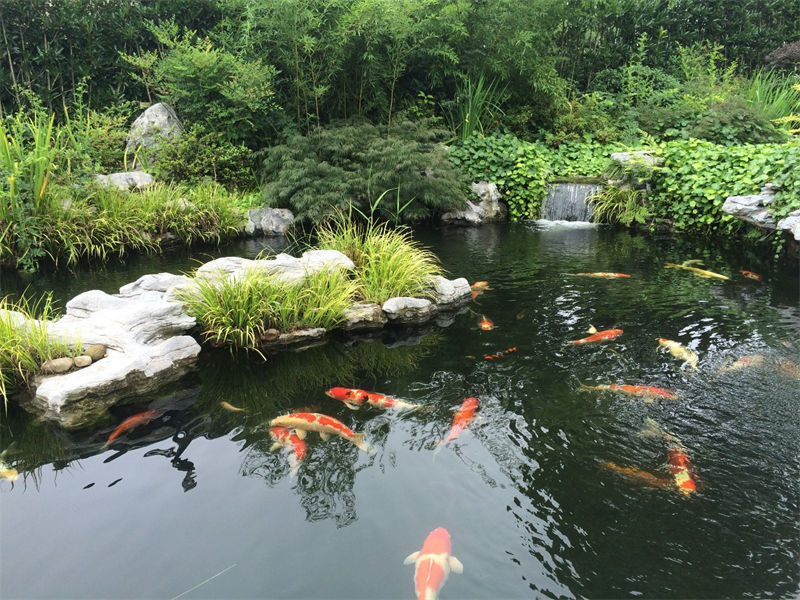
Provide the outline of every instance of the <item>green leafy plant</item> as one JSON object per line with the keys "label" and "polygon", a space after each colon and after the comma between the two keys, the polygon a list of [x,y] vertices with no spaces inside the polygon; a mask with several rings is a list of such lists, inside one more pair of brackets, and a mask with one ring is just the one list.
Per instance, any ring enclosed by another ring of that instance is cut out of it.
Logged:
{"label": "green leafy plant", "polygon": [[[352,206],[365,213],[385,190],[398,189],[399,194],[393,203],[406,207],[402,214],[405,220],[420,220],[450,209],[463,207],[465,180],[447,159],[446,151],[440,143],[444,132],[428,129],[425,124],[396,119],[389,137],[378,127],[365,123],[325,127],[307,136],[297,134],[289,137],[286,143],[268,148],[258,155],[263,157],[261,176],[265,179],[264,198],[267,205],[290,208],[297,219],[318,223],[336,214],[348,212]],[[373,209],[391,217],[397,213],[387,197]]]}
{"label": "green leafy plant", "polygon": [[640,191],[627,186],[609,186],[604,187],[590,198],[593,211],[594,220],[598,222],[605,222],[611,224],[616,224],[620,223],[629,228],[633,223],[644,224],[651,218],[653,213],[644,201],[644,196]]}

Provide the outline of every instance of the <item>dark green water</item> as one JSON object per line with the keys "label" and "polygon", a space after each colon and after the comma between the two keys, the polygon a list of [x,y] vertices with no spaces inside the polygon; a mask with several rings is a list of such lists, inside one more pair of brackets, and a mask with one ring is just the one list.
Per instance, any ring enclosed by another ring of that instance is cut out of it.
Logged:
{"label": "dark green water", "polygon": [[[800,359],[797,264],[775,265],[752,251],[705,241],[641,236],[598,229],[539,229],[533,224],[418,232],[454,276],[489,281],[492,286],[449,326],[383,334],[380,339],[333,340],[324,347],[272,357],[267,363],[204,351],[199,369],[175,388],[116,407],[105,421],[88,430],[65,432],[13,408],[1,424],[5,460],[25,473],[14,485],[0,481],[0,597],[177,598],[230,598],[413,598],[413,567],[401,564],[436,526],[447,528],[465,573],[449,576],[441,598],[788,598],[800,593],[800,375],[790,370]],[[317,408],[365,434],[377,453],[370,456],[339,438],[325,443],[310,433],[307,459],[292,478],[284,452],[270,453],[268,421],[299,407]],[[680,440],[693,465],[698,491],[690,497],[635,481],[600,467],[605,460],[668,478],[666,440],[638,435],[650,417]],[[64,299],[93,286],[112,291],[146,272],[190,270],[192,256],[138,260],[123,269],[75,273],[56,293]],[[324,389],[337,385],[373,390],[431,407],[425,412],[394,414],[363,408],[357,413],[324,396]],[[647,384],[677,391],[680,400],[645,403],[636,398],[580,390],[580,384]],[[479,419],[433,459],[433,449],[449,428],[455,410],[467,395],[480,399]],[[681,370],[680,361],[657,349],[656,336],[677,339],[700,354],[699,371]],[[127,417],[149,408],[164,409],[161,417],[124,435],[108,451],[102,448],[110,432]],[[625,334],[605,345],[566,346],[564,342],[583,337],[588,326],[623,328]],[[663,264],[701,258],[708,269],[733,276],[731,281],[711,280]],[[742,355],[764,355],[763,365],[724,373],[720,368]],[[622,271],[631,279],[607,280],[564,276],[580,271]],[[516,346],[519,350],[500,360],[485,361],[481,355]],[[482,314],[492,319],[497,328],[485,332],[476,327]],[[224,400],[248,410],[244,413],[226,412],[218,404]],[[761,284],[738,275],[740,268],[762,274]],[[53,285],[54,279],[27,282],[33,290]],[[4,293],[23,285],[6,274]]]}

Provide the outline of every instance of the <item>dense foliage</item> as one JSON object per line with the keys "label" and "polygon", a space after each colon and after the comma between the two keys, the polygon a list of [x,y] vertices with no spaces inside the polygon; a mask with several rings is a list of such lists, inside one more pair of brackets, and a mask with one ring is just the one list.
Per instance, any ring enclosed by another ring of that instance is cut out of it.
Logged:
{"label": "dense foliage", "polygon": [[407,120],[397,120],[389,137],[383,129],[367,123],[341,125],[322,128],[311,135],[296,134],[280,145],[273,146],[266,151],[262,165],[262,176],[267,183],[264,187],[264,199],[270,206],[291,208],[297,219],[321,222],[330,216],[348,212],[351,206],[364,213],[373,212],[377,216],[396,221],[400,219],[420,220],[454,207],[460,207],[464,202],[463,189],[467,183],[449,161],[437,131]]}

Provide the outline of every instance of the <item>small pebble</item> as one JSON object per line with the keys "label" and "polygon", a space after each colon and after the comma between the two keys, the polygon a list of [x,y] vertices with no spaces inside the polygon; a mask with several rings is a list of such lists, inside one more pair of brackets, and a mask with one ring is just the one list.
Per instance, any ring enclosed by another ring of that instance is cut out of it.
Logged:
{"label": "small pebble", "polygon": [[90,346],[85,350],[84,355],[90,357],[94,363],[95,362],[103,358],[106,354],[106,347],[101,344],[95,344]]}
{"label": "small pebble", "polygon": [[44,362],[41,366],[41,372],[48,374],[56,374],[65,373],[73,367],[73,358],[56,358],[54,359],[50,359]]}
{"label": "small pebble", "polygon": [[93,361],[91,357],[87,355],[84,355],[73,358],[73,362],[75,367],[79,368],[83,368],[89,366]]}

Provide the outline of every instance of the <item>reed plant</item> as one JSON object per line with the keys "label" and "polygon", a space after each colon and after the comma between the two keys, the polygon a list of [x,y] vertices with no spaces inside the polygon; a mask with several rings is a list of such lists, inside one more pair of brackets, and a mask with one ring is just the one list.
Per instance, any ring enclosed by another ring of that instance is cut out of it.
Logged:
{"label": "reed plant", "polygon": [[361,297],[364,301],[381,303],[391,297],[402,296],[418,297],[428,295],[434,275],[442,275],[444,271],[434,254],[412,239],[411,230],[405,227],[391,228],[388,223],[369,220],[364,223],[357,223],[341,215],[323,224],[316,230],[320,248],[337,250],[349,257],[356,265],[356,279]]}
{"label": "reed plant", "polygon": [[768,119],[787,129],[791,128],[783,124],[791,122],[786,118],[800,114],[800,82],[797,77],[788,76],[773,70],[759,70],[744,81],[744,90],[747,100],[758,107]]}
{"label": "reed plant", "polygon": [[71,356],[75,353],[69,344],[49,338],[46,323],[56,315],[51,294],[47,294],[37,301],[32,301],[24,297],[13,303],[9,297],[0,298],[0,394],[6,408],[9,397],[27,384],[31,376],[37,372],[44,361],[57,357]]}
{"label": "reed plant", "polygon": [[252,268],[239,277],[232,277],[221,280],[202,278],[195,279],[195,285],[179,293],[179,298],[184,304],[186,312],[196,318],[203,331],[204,340],[216,346],[228,346],[234,351],[241,349],[258,351],[268,329],[276,329],[283,332],[312,327],[333,328],[343,320],[344,311],[352,305],[355,300],[357,285],[343,270],[322,271],[310,273],[300,282],[290,283],[283,282]]}
{"label": "reed plant", "polygon": [[466,141],[475,133],[483,135],[489,131],[498,121],[499,115],[503,114],[500,103],[505,91],[499,88],[496,82],[487,82],[482,74],[475,83],[470,77],[458,90],[455,105],[448,113],[447,121],[456,138],[462,141]]}

